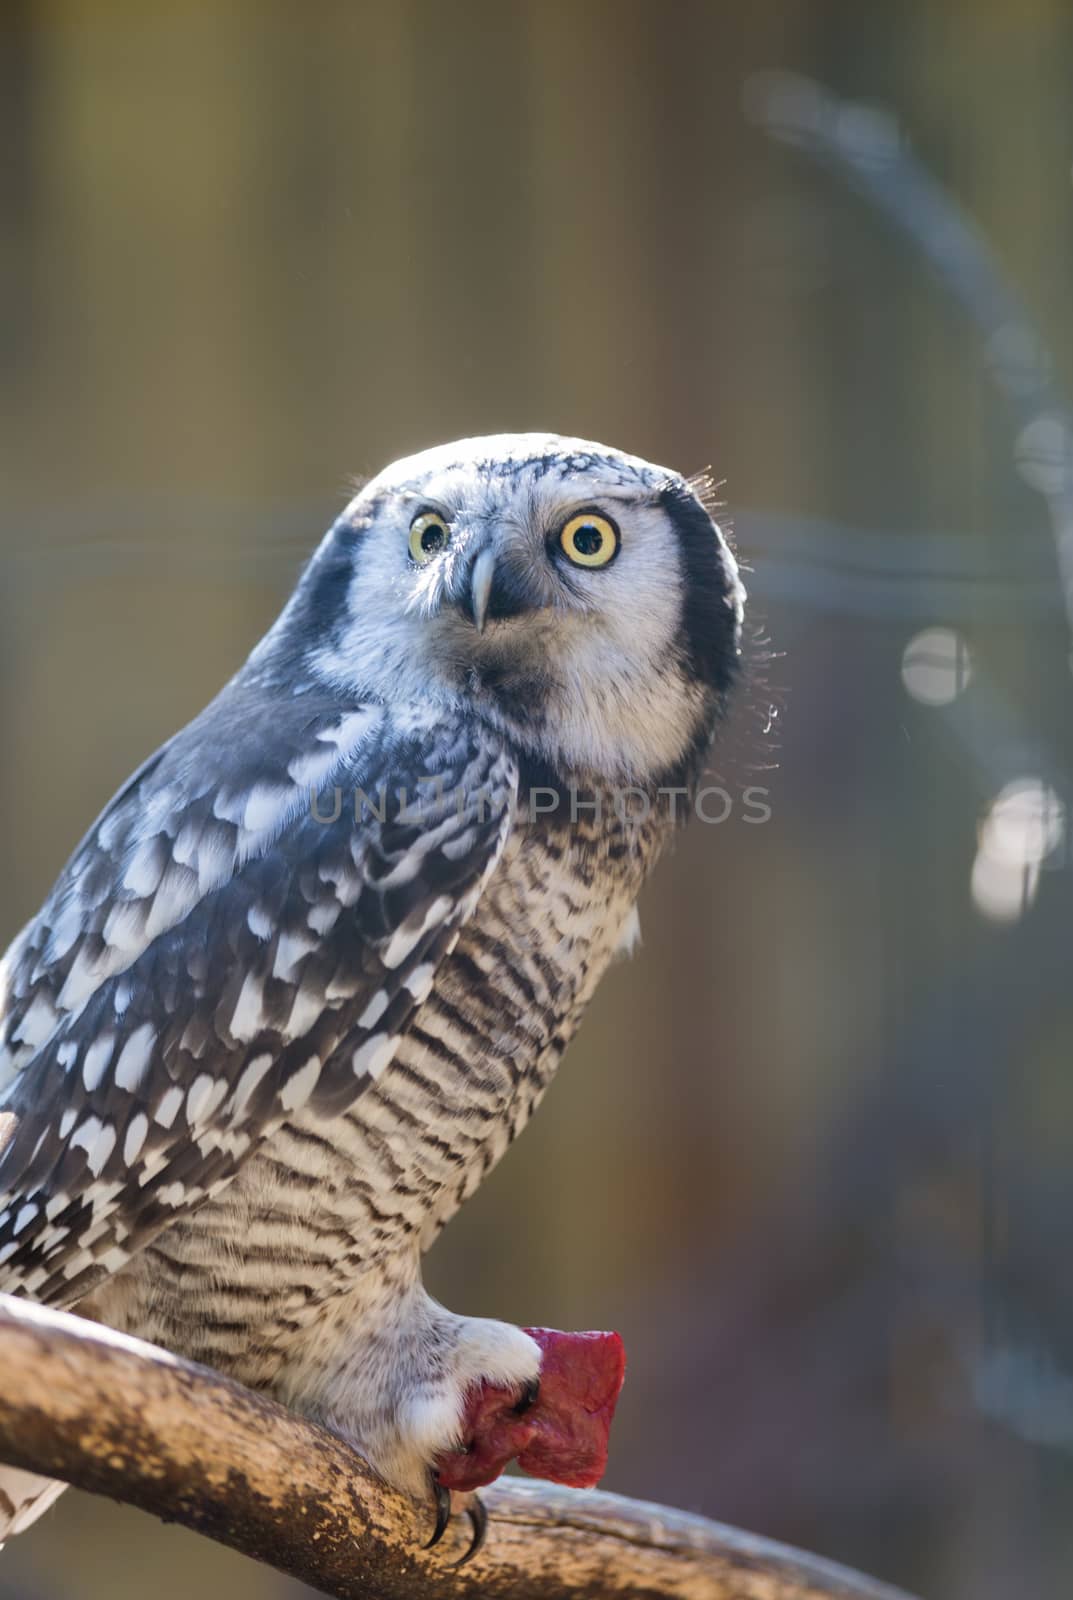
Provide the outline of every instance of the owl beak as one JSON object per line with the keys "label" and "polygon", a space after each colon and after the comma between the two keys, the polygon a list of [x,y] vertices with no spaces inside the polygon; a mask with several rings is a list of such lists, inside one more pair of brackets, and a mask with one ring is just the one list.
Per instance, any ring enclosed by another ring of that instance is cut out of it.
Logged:
{"label": "owl beak", "polygon": [[473,565],[470,577],[470,601],[473,620],[479,633],[483,633],[487,616],[495,576],[496,562],[495,554],[489,549],[484,549],[478,556]]}

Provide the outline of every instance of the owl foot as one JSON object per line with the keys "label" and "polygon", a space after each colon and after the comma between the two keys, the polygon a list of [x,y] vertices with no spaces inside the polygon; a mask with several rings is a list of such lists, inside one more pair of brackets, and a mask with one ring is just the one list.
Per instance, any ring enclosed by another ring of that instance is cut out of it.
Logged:
{"label": "owl foot", "polygon": [[484,1380],[471,1386],[465,1398],[461,1431],[462,1445],[439,1458],[434,1477],[439,1487],[473,1490],[492,1482],[512,1460],[535,1477],[580,1487],[594,1487],[605,1471],[610,1425],[626,1368],[622,1340],[614,1333],[561,1333],[553,1329],[523,1329],[541,1348],[540,1376],[510,1388]]}

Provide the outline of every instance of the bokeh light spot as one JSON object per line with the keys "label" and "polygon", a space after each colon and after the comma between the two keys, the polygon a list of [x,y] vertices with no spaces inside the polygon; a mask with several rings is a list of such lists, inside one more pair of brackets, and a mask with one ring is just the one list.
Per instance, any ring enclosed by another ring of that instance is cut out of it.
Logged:
{"label": "bokeh light spot", "polygon": [[901,669],[902,680],[907,692],[920,703],[933,706],[943,706],[951,703],[967,688],[972,676],[972,664],[967,644],[960,633],[946,627],[934,627],[919,632],[910,639],[904,650]]}
{"label": "bokeh light spot", "polygon": [[1023,777],[1006,784],[995,799],[979,831],[979,845],[971,876],[972,899],[978,911],[993,921],[1016,921],[1036,898],[1042,863],[1059,849],[1065,839],[1065,809],[1056,791],[1037,777]]}

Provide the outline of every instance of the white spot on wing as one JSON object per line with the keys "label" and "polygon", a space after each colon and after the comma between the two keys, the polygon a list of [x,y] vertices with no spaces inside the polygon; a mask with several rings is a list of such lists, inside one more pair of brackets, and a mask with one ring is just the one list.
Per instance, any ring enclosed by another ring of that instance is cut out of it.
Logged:
{"label": "white spot on wing", "polygon": [[71,1280],[95,1262],[91,1250],[83,1249],[65,1263],[63,1267],[63,1274],[66,1280]]}
{"label": "white spot on wing", "polygon": [[154,1114],[154,1120],[160,1125],[166,1128],[171,1128],[183,1099],[183,1090],[177,1086],[172,1086],[163,1095]]}
{"label": "white spot on wing", "polygon": [[417,924],[409,917],[394,933],[381,957],[384,965],[391,969],[397,968],[409,955],[426,933],[438,922],[443,921],[452,909],[454,902],[449,896],[439,896],[428,908],[423,918]]}
{"label": "white spot on wing", "polygon": [[173,864],[166,871],[154,898],[148,919],[145,925],[145,942],[151,941],[183,920],[200,898],[199,880],[189,869]]}
{"label": "white spot on wing", "polygon": [[166,859],[163,849],[159,840],[155,837],[140,844],[131,858],[123,878],[123,887],[141,898],[147,898],[155,893],[159,885]]}
{"label": "white spot on wing", "polygon": [[98,1176],[103,1168],[116,1143],[116,1134],[111,1124],[103,1122],[95,1117],[89,1117],[78,1127],[71,1140],[72,1147],[82,1147],[86,1153],[87,1164],[94,1176]]}
{"label": "white spot on wing", "polygon": [[236,1118],[244,1115],[250,1098],[273,1063],[273,1057],[269,1054],[263,1054],[256,1057],[247,1064],[234,1091],[231,1103],[231,1110]]}
{"label": "white spot on wing", "polygon": [[103,938],[110,948],[122,956],[132,955],[141,951],[147,942],[147,914],[145,904],[139,901],[123,901],[115,903],[110,912],[102,930]]}
{"label": "white spot on wing", "polygon": [[49,1037],[58,1020],[56,1011],[44,995],[38,994],[24,1014],[17,1029],[12,1036],[14,1042],[22,1041],[36,1050]]}
{"label": "white spot on wing", "polygon": [[148,1118],[140,1111],[131,1120],[126,1132],[123,1150],[123,1158],[126,1165],[131,1165],[141,1153],[148,1130]]}
{"label": "white spot on wing", "polygon": [[210,1074],[201,1073],[187,1091],[186,1113],[188,1122],[193,1126],[206,1120],[218,1106],[227,1088],[226,1080],[213,1078]]}
{"label": "white spot on wing", "polygon": [[305,1036],[324,1012],[324,998],[318,991],[300,988],[295,995],[291,1011],[285,1025],[285,1031],[290,1039],[297,1039]]}
{"label": "white spot on wing", "polygon": [[286,1111],[292,1112],[305,1104],[316,1085],[321,1071],[321,1060],[314,1056],[286,1082],[280,1092],[280,1103]]}
{"label": "white spot on wing", "polygon": [[273,831],[283,823],[290,807],[294,804],[294,791],[289,788],[284,789],[267,785],[255,785],[249,792],[241,819],[241,826],[247,833],[261,833]]}
{"label": "white spot on wing", "polygon": [[416,1002],[421,1003],[426,999],[431,990],[435,974],[435,966],[431,963],[423,963],[413,970],[405,979],[405,987],[410,991]]}
{"label": "white spot on wing", "polygon": [[366,1006],[358,1020],[358,1025],[364,1029],[373,1027],[383,1014],[387,1007],[390,997],[386,989],[381,988],[372,997]]}
{"label": "white spot on wing", "polygon": [[264,1023],[263,1005],[263,991],[262,982],[251,972],[245,979],[230,1024],[230,1030],[233,1037],[240,1041],[250,1041],[260,1030]]}
{"label": "white spot on wing", "polygon": [[150,1059],[156,1036],[154,1028],[149,1023],[142,1023],[129,1037],[124,1044],[117,1061],[114,1073],[114,1081],[117,1086],[132,1093],[138,1088]]}
{"label": "white spot on wing", "polygon": [[92,1093],[99,1085],[112,1056],[114,1045],[114,1034],[109,1032],[102,1035],[89,1046],[84,1055],[82,1069],[83,1084],[87,1092]]}
{"label": "white spot on wing", "polygon": [[295,968],[302,959],[317,948],[317,942],[300,933],[294,933],[280,933],[273,968],[273,976],[280,979],[289,980],[293,977]]}
{"label": "white spot on wing", "polygon": [[81,946],[65,981],[57,1003],[65,1011],[79,1011],[94,990],[101,978],[115,967],[106,959],[99,966],[89,954],[86,946]]}
{"label": "white spot on wing", "polygon": [[338,919],[341,910],[337,901],[324,901],[311,908],[307,917],[308,926],[321,935],[327,934]]}
{"label": "white spot on wing", "polygon": [[352,1060],[353,1070],[356,1076],[367,1076],[377,1079],[393,1057],[398,1043],[398,1037],[378,1034],[373,1036],[354,1052]]}

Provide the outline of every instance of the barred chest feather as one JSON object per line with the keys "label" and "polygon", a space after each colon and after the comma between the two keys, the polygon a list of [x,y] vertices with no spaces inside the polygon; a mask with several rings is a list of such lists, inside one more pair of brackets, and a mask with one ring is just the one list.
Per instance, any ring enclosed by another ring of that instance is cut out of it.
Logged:
{"label": "barred chest feather", "polygon": [[631,940],[637,892],[660,851],[665,824],[601,822],[533,820],[516,825],[473,917],[401,1039],[392,1063],[345,1114],[326,1121],[306,1107],[279,1128],[222,1194],[173,1226],[79,1308],[86,1313],[300,1403],[307,1370],[312,1385],[332,1358],[332,1345],[416,1275],[418,1257],[508,1148],[540,1100],[616,947]]}

